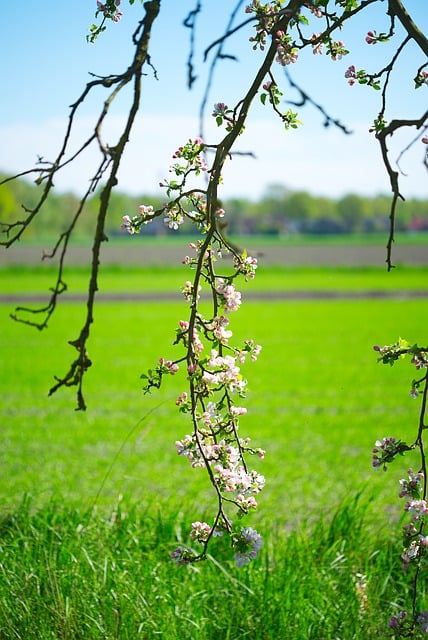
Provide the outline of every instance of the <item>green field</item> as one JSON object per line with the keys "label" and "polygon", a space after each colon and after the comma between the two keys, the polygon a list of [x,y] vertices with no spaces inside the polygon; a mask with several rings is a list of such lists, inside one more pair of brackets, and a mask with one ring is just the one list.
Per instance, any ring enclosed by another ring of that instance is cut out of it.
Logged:
{"label": "green field", "polygon": [[[267,450],[266,460],[256,465],[268,480],[256,513],[247,520],[266,538],[262,556],[251,566],[237,571],[220,541],[213,546],[214,558],[194,568],[172,566],[167,555],[186,536],[190,522],[207,518],[214,500],[202,471],[192,469],[175,451],[174,443],[191,429],[185,417],[177,412],[174,400],[185,387],[184,377],[171,378],[160,392],[143,396],[139,376],[161,356],[176,357],[178,347],[172,347],[175,325],[187,312],[184,302],[111,302],[98,305],[89,350],[94,363],[86,379],[87,413],[76,412],[72,389],[47,397],[54,375],[64,375],[74,354],[66,341],[77,338],[84,311],[83,304],[60,305],[45,333],[12,322],[8,316],[14,305],[0,304],[2,467],[0,485],[3,519],[0,528],[0,638],[166,638],[170,640],[217,638],[305,639],[323,640],[384,637],[386,622],[404,594],[396,587],[409,581],[400,569],[399,521],[403,504],[397,499],[398,482],[412,463],[411,457],[396,462],[385,475],[371,471],[371,449],[375,440],[391,434],[408,441],[415,437],[419,405],[408,397],[413,371],[407,364],[390,368],[379,365],[371,346],[395,341],[399,335],[423,345],[426,341],[425,316],[428,300],[373,300],[286,302],[250,301],[231,319],[235,337],[252,338],[264,346],[258,362],[244,366],[249,381],[248,414],[241,421],[242,433]],[[292,274],[276,268],[246,286],[280,288],[287,277],[287,286],[350,290],[387,290],[387,274],[379,270],[298,270]],[[109,270],[101,277],[102,292],[166,290],[186,279],[186,272]],[[41,292],[49,285],[47,275],[24,270],[1,271],[2,292]],[[424,288],[424,269],[410,269],[396,277],[403,290]],[[367,576],[369,605],[363,612],[355,585],[359,572]],[[82,270],[70,272],[70,290],[85,291]]]}
{"label": "green field", "polygon": [[[375,245],[385,247],[388,237],[386,232],[375,232],[371,233],[352,233],[327,235],[323,234],[260,235],[252,234],[245,236],[231,236],[230,240],[235,243],[255,246],[260,244],[266,246],[358,246]],[[141,235],[131,238],[124,232],[120,232],[109,238],[109,243],[129,248],[130,243],[142,246],[155,244],[162,248],[166,246],[186,246],[188,242],[194,241],[195,236],[175,232],[159,235],[148,235],[142,231]],[[407,245],[428,244],[428,232],[422,232],[412,233],[396,231],[394,235],[396,245]],[[38,246],[43,248],[56,244],[57,235],[37,236],[37,238],[21,238],[19,246]],[[71,238],[70,246],[92,246],[93,239],[89,234],[85,236],[75,236]]]}
{"label": "green field", "polygon": [[[261,265],[254,281],[242,284],[242,292],[277,291],[321,291],[325,290],[340,291],[401,291],[428,290],[428,267],[401,266],[389,272],[383,266],[370,268],[296,267],[265,267]],[[99,279],[100,294],[108,293],[145,292],[168,292],[177,297],[177,301],[181,301],[180,289],[184,282],[191,275],[183,265],[178,267],[153,267],[145,269],[134,267],[123,268],[119,267],[101,268]],[[35,293],[48,295],[50,288],[55,284],[56,272],[53,267],[11,267],[0,270],[0,295],[8,294]],[[64,279],[67,285],[67,290],[64,295],[65,300],[68,294],[84,293],[88,288],[89,272],[87,268],[71,267],[65,270]]]}

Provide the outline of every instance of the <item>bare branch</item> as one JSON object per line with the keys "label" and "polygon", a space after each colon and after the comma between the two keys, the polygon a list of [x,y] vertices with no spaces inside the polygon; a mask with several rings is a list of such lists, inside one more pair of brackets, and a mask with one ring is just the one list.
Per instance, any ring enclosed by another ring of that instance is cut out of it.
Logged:
{"label": "bare branch", "polygon": [[393,120],[375,135],[380,145],[383,162],[389,177],[393,196],[392,199],[390,215],[390,231],[387,246],[387,256],[386,260],[388,271],[393,268],[392,259],[392,247],[394,238],[396,207],[398,199],[405,200],[404,196],[400,192],[398,179],[399,173],[392,168],[389,158],[387,144],[386,140],[388,136],[392,136],[396,131],[402,128],[415,126],[418,129],[424,126],[428,118],[428,111],[426,111],[419,120],[409,120],[405,119],[399,120]]}
{"label": "bare branch", "polygon": [[413,39],[426,56],[428,56],[428,40],[425,35],[414,22],[409,14],[403,5],[401,0],[389,0],[389,5],[388,12],[391,16],[395,15],[399,20],[411,39]]}
{"label": "bare branch", "polygon": [[287,103],[296,106],[304,106],[308,103],[315,107],[324,117],[324,126],[327,127],[332,124],[342,130],[347,136],[353,132],[344,125],[337,119],[329,115],[323,107],[312,98],[299,86],[293,81],[287,69],[285,71],[285,75],[291,87],[297,91],[300,95],[301,100],[297,102],[288,100]]}

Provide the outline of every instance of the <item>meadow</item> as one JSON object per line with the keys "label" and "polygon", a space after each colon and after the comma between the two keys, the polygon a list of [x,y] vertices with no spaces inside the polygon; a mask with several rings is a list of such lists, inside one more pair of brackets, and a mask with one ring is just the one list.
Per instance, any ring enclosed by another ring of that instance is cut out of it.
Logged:
{"label": "meadow", "polygon": [[[47,397],[54,375],[64,374],[74,354],[67,342],[78,336],[84,311],[83,303],[60,304],[45,333],[12,322],[7,315],[14,309],[10,302],[0,304],[2,463],[0,541],[0,638],[84,638],[239,639],[336,640],[384,638],[388,617],[400,608],[412,578],[400,569],[402,504],[398,499],[398,482],[412,463],[411,456],[395,462],[386,474],[371,470],[371,450],[376,439],[391,434],[411,442],[417,428],[418,404],[408,397],[413,371],[407,363],[391,368],[378,364],[372,346],[395,341],[400,335],[412,342],[425,343],[426,298],[281,301],[245,299],[246,290],[408,291],[426,288],[426,268],[404,268],[387,275],[382,269],[269,269],[244,288],[244,304],[232,320],[235,337],[252,338],[264,346],[259,360],[244,367],[249,381],[248,414],[241,420],[242,433],[267,450],[266,459],[256,465],[268,480],[257,511],[246,521],[264,536],[262,554],[252,565],[237,570],[222,540],[215,541],[209,560],[196,566],[176,567],[168,557],[178,543],[188,544],[187,532],[192,521],[208,518],[214,497],[201,470],[193,469],[176,454],[174,442],[190,430],[185,416],[178,413],[174,403],[186,381],[177,374],[158,392],[144,396],[140,376],[162,356],[175,358],[174,329],[187,310],[183,301],[103,301],[97,305],[90,346],[91,367],[85,385],[87,413],[76,412],[72,388]],[[108,268],[99,280],[102,292],[173,291],[184,281],[182,269],[119,270]],[[47,270],[5,269],[1,271],[1,293],[43,293],[51,283]],[[68,274],[69,292],[85,292],[85,270],[76,268]]]}

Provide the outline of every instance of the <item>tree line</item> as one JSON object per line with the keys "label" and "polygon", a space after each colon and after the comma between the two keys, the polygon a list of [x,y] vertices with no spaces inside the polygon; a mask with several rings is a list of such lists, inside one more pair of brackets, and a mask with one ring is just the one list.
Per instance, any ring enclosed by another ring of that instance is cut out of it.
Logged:
{"label": "tree line", "polygon": [[[258,202],[242,198],[234,198],[223,201],[222,205],[226,212],[225,218],[228,234],[237,235],[269,235],[284,236],[296,234],[339,234],[384,232],[388,230],[390,209],[390,196],[384,195],[369,197],[351,193],[336,199],[311,194],[305,191],[293,191],[282,185],[269,185]],[[53,193],[44,206],[43,216],[37,216],[27,234],[27,238],[48,237],[59,233],[69,225],[79,202],[79,197],[72,193]],[[22,178],[4,184],[0,190],[0,219],[7,223],[25,218],[25,210],[33,207],[40,196],[40,187]],[[120,224],[123,214],[135,215],[140,204],[152,204],[155,209],[162,207],[163,201],[161,195],[146,195],[134,196],[118,191],[112,194],[106,229],[109,236],[121,236]],[[413,232],[428,231],[428,200],[412,198],[397,204],[396,230]],[[99,205],[100,192],[95,192],[85,205],[84,215],[76,222],[75,237],[84,238],[90,235]],[[164,224],[162,218],[158,218],[144,228],[144,235],[166,235],[170,232]],[[185,223],[180,231],[184,233],[193,233]]]}

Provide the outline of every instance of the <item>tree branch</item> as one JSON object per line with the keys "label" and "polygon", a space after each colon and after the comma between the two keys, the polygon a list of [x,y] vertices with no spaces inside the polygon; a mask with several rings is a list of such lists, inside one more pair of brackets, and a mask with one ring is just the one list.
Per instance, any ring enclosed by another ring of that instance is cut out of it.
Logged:
{"label": "tree branch", "polygon": [[388,14],[392,16],[394,15],[397,17],[408,34],[418,45],[427,57],[428,55],[428,39],[415,23],[403,5],[401,0],[389,0]]}

